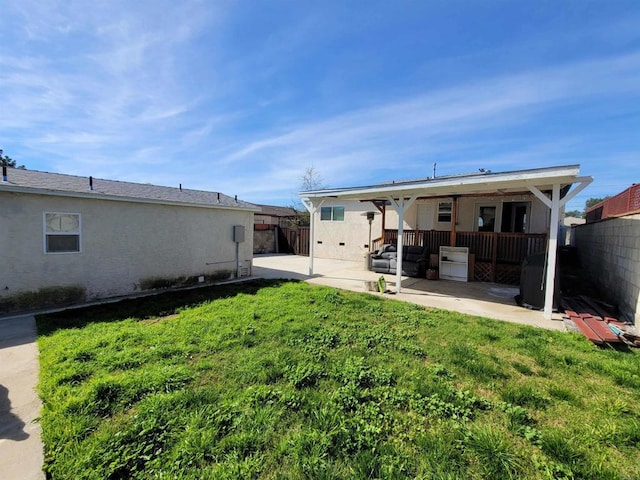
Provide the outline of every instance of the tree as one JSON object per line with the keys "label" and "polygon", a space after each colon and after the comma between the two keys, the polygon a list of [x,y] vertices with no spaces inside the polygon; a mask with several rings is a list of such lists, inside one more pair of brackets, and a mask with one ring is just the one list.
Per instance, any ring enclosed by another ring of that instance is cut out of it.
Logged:
{"label": "tree", "polygon": [[[306,168],[300,180],[301,180],[299,191],[306,191],[322,189],[326,187],[322,178],[322,177],[312,164]],[[298,221],[298,226],[306,226],[310,224],[310,216],[308,211],[296,195],[293,201],[292,208],[301,213]]]}
{"label": "tree", "polygon": [[305,169],[305,171],[301,179],[301,185],[300,187],[301,191],[307,191],[321,189],[326,188],[323,183],[323,179],[319,173],[312,164],[311,166],[310,166]]}
{"label": "tree", "polygon": [[584,211],[574,210],[572,211],[566,211],[565,213],[565,217],[569,217],[582,218],[584,217]]}
{"label": "tree", "polygon": [[585,210],[609,198],[611,197],[609,196],[605,196],[607,197],[599,198],[593,197],[586,200]]}
{"label": "tree", "polygon": [[0,149],[0,166],[5,166],[13,168],[25,169],[25,165],[16,166],[16,161],[14,160],[10,157],[6,155],[3,155],[3,151],[4,150]]}

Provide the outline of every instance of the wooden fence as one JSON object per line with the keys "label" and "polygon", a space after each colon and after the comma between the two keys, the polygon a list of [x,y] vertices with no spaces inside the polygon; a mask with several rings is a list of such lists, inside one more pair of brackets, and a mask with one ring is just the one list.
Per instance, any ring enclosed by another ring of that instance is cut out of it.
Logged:
{"label": "wooden fence", "polygon": [[[490,232],[456,232],[456,246],[469,247],[469,251],[474,259],[474,276],[475,280],[514,284],[519,284],[520,268],[522,262],[527,256],[544,251],[546,247],[547,234],[533,234]],[[441,246],[451,246],[451,232],[431,230],[427,231],[413,230],[404,230],[403,235],[403,245],[427,245],[429,253],[438,253]],[[398,234],[397,230],[384,230],[384,237],[374,240],[373,245],[374,249],[380,248],[381,244],[392,244],[397,243]]]}
{"label": "wooden fence", "polygon": [[292,227],[288,228],[281,228],[282,233],[286,239],[289,247],[289,251],[297,255],[308,256],[309,254],[309,239],[310,231],[309,227]]}

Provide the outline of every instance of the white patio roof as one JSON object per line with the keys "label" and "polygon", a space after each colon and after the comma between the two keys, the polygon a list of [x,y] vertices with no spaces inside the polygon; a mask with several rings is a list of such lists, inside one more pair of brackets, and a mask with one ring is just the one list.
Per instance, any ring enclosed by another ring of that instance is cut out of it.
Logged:
{"label": "white patio roof", "polygon": [[542,191],[551,191],[553,186],[557,184],[562,188],[583,180],[578,177],[579,171],[579,165],[569,165],[545,168],[522,170],[496,173],[490,172],[438,177],[406,181],[400,181],[369,186],[363,186],[306,191],[298,193],[301,197],[310,199],[333,198],[360,200],[385,200],[391,197],[398,198],[399,196],[410,197],[415,195],[419,198],[423,197],[465,195],[504,195],[525,192],[530,192],[530,187],[535,187]]}
{"label": "white patio roof", "polygon": [[[385,183],[377,185],[306,191],[298,193],[311,215],[309,256],[310,255],[309,275],[313,275],[314,215],[325,199],[332,198],[348,200],[373,201],[377,200],[390,201],[398,213],[398,258],[396,272],[396,290],[401,291],[403,234],[404,214],[416,199],[434,197],[455,197],[469,195],[506,195],[525,192],[532,193],[551,210],[549,230],[549,245],[546,264],[554,267],[546,270],[546,285],[552,285],[545,292],[544,317],[551,319],[554,294],[557,241],[559,217],[560,211],[565,204],[592,181],[592,177],[579,177],[579,165],[568,165],[543,168],[494,173],[489,171],[469,174]],[[579,185],[570,191],[573,184]]]}

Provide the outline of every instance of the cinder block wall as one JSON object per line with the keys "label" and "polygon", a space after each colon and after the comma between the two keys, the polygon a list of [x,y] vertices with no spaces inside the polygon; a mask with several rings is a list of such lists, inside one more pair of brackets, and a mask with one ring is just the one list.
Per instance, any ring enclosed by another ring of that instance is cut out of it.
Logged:
{"label": "cinder block wall", "polygon": [[591,277],[609,299],[617,303],[622,312],[639,326],[640,311],[640,214],[611,219],[594,223],[577,226],[575,230],[578,253],[582,265],[589,273]]}
{"label": "cinder block wall", "polygon": [[275,238],[276,230],[254,230],[253,235],[253,243],[254,241],[253,253],[256,254],[275,253],[276,251],[275,243],[276,237]]}

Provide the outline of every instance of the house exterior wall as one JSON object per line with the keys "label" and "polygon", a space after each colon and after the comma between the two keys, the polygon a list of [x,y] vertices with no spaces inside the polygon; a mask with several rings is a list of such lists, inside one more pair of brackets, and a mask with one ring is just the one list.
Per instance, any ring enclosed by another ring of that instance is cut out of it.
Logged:
{"label": "house exterior wall", "polygon": [[[379,212],[371,203],[354,201],[327,200],[321,206],[345,206],[345,221],[320,221],[320,209],[315,216],[315,236],[314,255],[323,258],[331,258],[358,261],[367,250],[364,246],[368,243],[368,223],[363,214],[367,211]],[[530,216],[528,233],[547,233],[549,222],[549,209],[533,195],[517,195],[505,197],[461,197],[458,202],[458,231],[477,231],[476,213],[479,205],[496,205],[497,231],[500,231],[503,202],[530,202]],[[423,207],[432,216],[431,220],[423,218],[420,221],[431,225],[433,230],[449,231],[451,227],[450,222],[438,222],[438,202],[450,201],[447,199],[416,200],[407,210],[404,219],[404,229],[408,230],[423,229],[419,224],[419,210]],[[387,206],[385,217],[385,228],[394,230],[398,229],[398,214],[393,206]],[[372,239],[379,238],[382,231],[382,215],[377,213],[372,225]]]}
{"label": "house exterior wall", "polygon": [[[496,206],[497,225],[495,230],[500,232],[503,202],[530,202],[530,220],[528,233],[544,233],[548,231],[549,219],[549,209],[533,195],[515,195],[502,197],[462,197],[458,199],[458,218],[457,231],[477,231],[476,215],[478,206]],[[404,229],[419,229],[418,215],[419,205],[431,204],[432,222],[433,230],[450,230],[451,226],[449,222],[438,222],[438,203],[451,201],[449,198],[416,200],[405,213],[404,222]],[[387,206],[385,229],[397,229],[398,223],[398,215],[393,206]]]}
{"label": "house exterior wall", "polygon": [[[87,299],[121,295],[147,288],[157,279],[171,280],[183,277],[220,275],[222,271],[235,272],[236,247],[232,235],[233,225],[243,225],[245,229],[245,241],[238,246],[241,266],[250,267],[253,245],[253,212],[144,203],[75,198],[6,192],[0,192],[0,249],[3,253],[3,266],[0,270],[0,302],[13,295],[45,288],[73,286],[83,286]],[[81,253],[44,253],[44,212],[57,213],[75,213],[81,215]]]}
{"label": "house exterior wall", "polygon": [[381,219],[382,215],[373,204],[366,202],[327,200],[321,206],[326,207],[341,206],[345,208],[344,221],[321,220],[320,208],[315,215],[315,233],[314,256],[322,258],[329,258],[345,260],[359,260],[368,250],[366,246],[369,242],[369,223],[363,214],[373,210],[376,214],[372,223],[371,234],[372,239],[380,237],[382,226]]}
{"label": "house exterior wall", "polygon": [[270,215],[266,215],[258,213],[256,213],[254,219],[254,223],[257,224],[261,224],[278,225],[279,223],[279,217],[274,217]]}
{"label": "house exterior wall", "polygon": [[640,214],[617,218],[612,218],[598,222],[581,225],[574,227],[575,237],[578,255],[582,265],[589,273],[591,278],[609,299],[617,303],[621,311],[638,326],[640,315]]}

